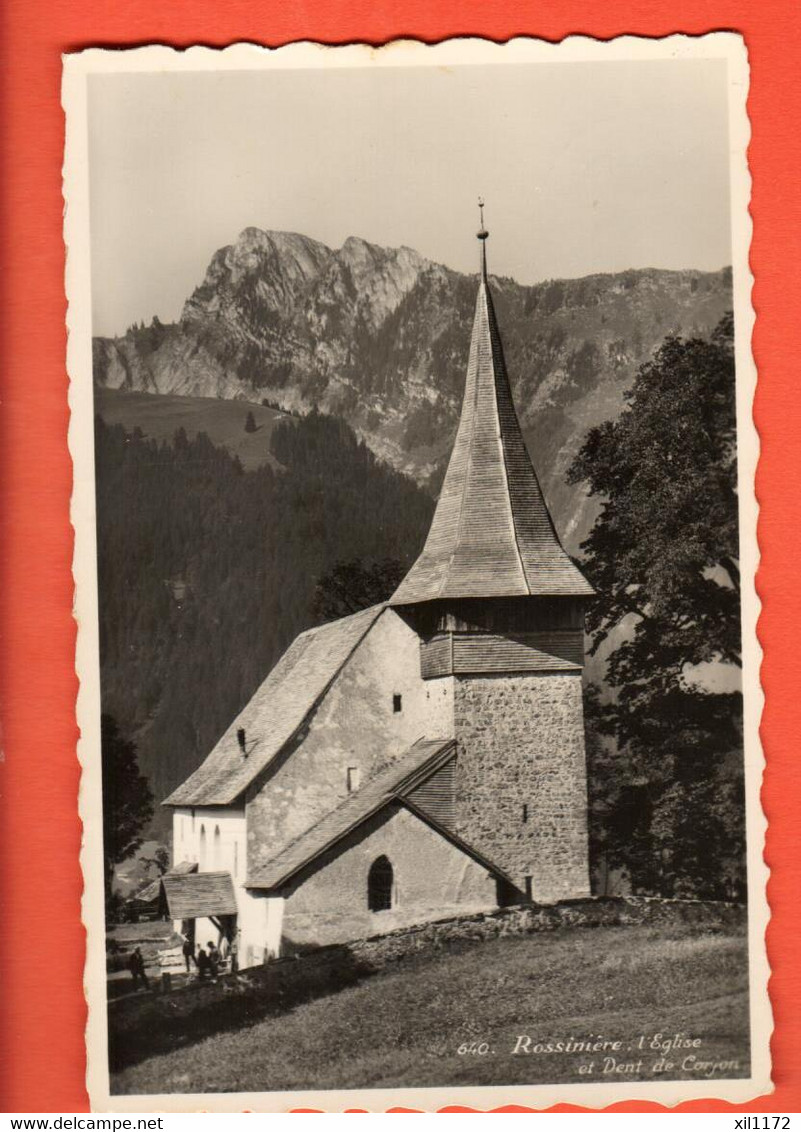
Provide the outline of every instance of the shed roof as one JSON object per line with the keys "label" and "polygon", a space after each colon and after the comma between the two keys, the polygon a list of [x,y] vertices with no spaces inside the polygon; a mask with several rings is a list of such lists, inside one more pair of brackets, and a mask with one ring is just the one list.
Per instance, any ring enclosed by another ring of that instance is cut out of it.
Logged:
{"label": "shed roof", "polygon": [[[225,805],[233,803],[273,759],[300,728],[362,639],[387,606],[379,604],[345,618],[308,630],[295,639],[243,710],[234,720],[198,769],[164,801],[165,806]],[[242,752],[237,737],[240,727],[245,731],[246,755]]]}
{"label": "shed roof", "polygon": [[237,910],[232,878],[229,872],[199,872],[181,874],[167,873],[160,880],[166,899],[169,915],[173,920],[235,914]]}
{"label": "shed roof", "polygon": [[319,822],[287,846],[271,860],[248,875],[247,887],[274,889],[286,883],[302,869],[340,841],[349,833],[393,801],[401,801],[421,819],[458,845],[492,871],[503,877],[503,872],[456,836],[407,800],[404,796],[455,755],[455,740],[432,740],[420,739],[403,755],[381,770]]}
{"label": "shed roof", "polygon": [[128,899],[128,904],[151,904],[156,902],[160,896],[161,886],[161,878],[151,881]]}
{"label": "shed roof", "polygon": [[446,598],[564,595],[589,596],[594,592],[560,543],[524,440],[514,406],[497,320],[483,259],[472,334],[462,410],[454,446],[427,540],[421,553],[390,601],[395,606]]}
{"label": "shed roof", "polygon": [[198,863],[195,861],[182,861],[172,867],[169,871],[172,874],[184,874],[198,871]]}

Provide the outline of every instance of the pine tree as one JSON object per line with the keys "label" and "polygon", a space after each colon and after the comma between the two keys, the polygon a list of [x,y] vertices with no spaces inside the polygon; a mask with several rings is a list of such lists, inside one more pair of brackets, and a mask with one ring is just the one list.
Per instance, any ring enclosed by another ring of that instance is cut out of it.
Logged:
{"label": "pine tree", "polygon": [[397,588],[405,575],[406,569],[398,559],[386,558],[376,562],[366,563],[359,559],[337,562],[334,567],[318,580],[315,589],[313,607],[313,618],[321,623],[344,617],[389,599]]}
{"label": "pine tree", "polygon": [[115,720],[108,713],[101,716],[101,745],[105,876],[107,897],[111,897],[114,867],[132,855],[142,844],[142,832],[153,816],[153,796],[145,777],[140,773],[135,745],[124,738]]}

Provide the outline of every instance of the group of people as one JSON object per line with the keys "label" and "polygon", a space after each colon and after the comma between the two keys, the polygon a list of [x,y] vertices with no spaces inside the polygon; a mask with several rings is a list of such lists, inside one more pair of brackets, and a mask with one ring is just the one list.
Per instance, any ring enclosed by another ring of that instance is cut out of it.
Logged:
{"label": "group of people", "polygon": [[[196,948],[191,938],[184,934],[182,949],[187,974],[191,974],[193,963],[196,969],[199,981],[216,981],[221,968],[225,968],[230,959],[230,973],[238,973],[238,945],[237,934],[230,939],[223,935],[219,946],[209,940],[205,948],[199,943]],[[146,990],[150,988],[141,949],[137,946],[128,958],[128,968],[131,974],[135,989],[140,985]]]}
{"label": "group of people", "polygon": [[187,974],[191,974],[193,962],[197,970],[199,981],[207,980],[216,981],[220,968],[225,966],[230,957],[230,971],[235,974],[238,969],[238,948],[236,935],[230,940],[224,935],[218,947],[213,941],[208,941],[205,950],[202,944],[198,944],[197,949],[189,936],[184,936],[183,953]]}

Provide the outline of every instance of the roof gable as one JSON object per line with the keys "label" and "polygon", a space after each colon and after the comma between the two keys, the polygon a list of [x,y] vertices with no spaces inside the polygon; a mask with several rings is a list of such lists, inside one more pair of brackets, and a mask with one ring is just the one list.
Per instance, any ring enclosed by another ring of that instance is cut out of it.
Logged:
{"label": "roof gable", "polygon": [[429,812],[416,804],[414,792],[427,777],[434,774],[455,755],[455,740],[421,740],[412,745],[405,754],[381,770],[313,827],[283,849],[271,860],[247,875],[246,887],[276,889],[287,883],[304,868],[385,807],[399,801],[421,820],[482,864],[495,875],[506,877],[502,871],[442,824]]}
{"label": "roof gable", "polygon": [[394,797],[404,782],[412,776],[416,779],[419,771],[429,765],[439,765],[441,758],[451,757],[454,747],[454,740],[429,740],[421,739],[411,746],[404,754],[374,775],[357,791],[350,795],[313,827],[299,836],[264,865],[248,873],[247,882],[248,887],[273,888],[287,880],[306,864],[339,840],[352,829],[359,825]]}
{"label": "roof gable", "polygon": [[[268,766],[302,726],[360,643],[388,606],[380,604],[333,622],[309,630],[300,635],[286,651],[246,706],[230,725],[205,760],[192,775],[167,798],[164,804],[175,806],[228,805],[235,801]],[[247,755],[240,748],[236,731],[244,728]]]}
{"label": "roof gable", "polygon": [[513,402],[499,330],[486,274],[482,272],[476,305],[461,418],[446,475],[424,549],[391,600],[394,606],[444,598],[559,595],[592,595],[592,589],[560,543],[526,447]]}

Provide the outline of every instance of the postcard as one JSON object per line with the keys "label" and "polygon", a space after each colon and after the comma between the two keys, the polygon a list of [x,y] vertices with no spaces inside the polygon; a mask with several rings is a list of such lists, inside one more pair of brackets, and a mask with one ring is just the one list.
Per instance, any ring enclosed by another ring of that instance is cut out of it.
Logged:
{"label": "postcard", "polygon": [[66,243],[80,741],[89,1090],[95,1110],[215,1111],[572,1104],[598,1108],[623,1099],[744,1101],[770,1090],[770,1055],[759,668],[752,334],[746,49],[739,35],[693,37],[391,43],[386,46],[90,50],[64,57]]}

